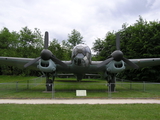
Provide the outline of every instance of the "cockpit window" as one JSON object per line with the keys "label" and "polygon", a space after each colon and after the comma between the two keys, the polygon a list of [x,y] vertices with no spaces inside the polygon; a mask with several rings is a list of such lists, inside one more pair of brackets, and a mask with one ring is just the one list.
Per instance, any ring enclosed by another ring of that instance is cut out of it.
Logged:
{"label": "cockpit window", "polygon": [[73,57],[80,53],[81,55],[82,53],[85,57],[87,53],[91,54],[91,51],[89,47],[83,44],[81,44],[76,46],[75,46],[72,53],[72,57]]}
{"label": "cockpit window", "polygon": [[87,45],[85,48],[87,52],[91,54],[91,51],[89,47]]}

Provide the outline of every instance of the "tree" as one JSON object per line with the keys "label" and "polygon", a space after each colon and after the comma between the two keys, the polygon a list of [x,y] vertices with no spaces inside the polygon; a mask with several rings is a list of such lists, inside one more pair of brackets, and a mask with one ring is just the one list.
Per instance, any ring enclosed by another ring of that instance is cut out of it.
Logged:
{"label": "tree", "polygon": [[3,49],[8,49],[12,38],[10,37],[12,36],[9,30],[5,27],[0,31],[0,38],[1,42],[0,43],[0,48]]}
{"label": "tree", "polygon": [[[0,32],[0,42],[1,40],[0,47],[0,54],[1,56],[18,57],[30,57],[37,58],[35,57],[39,56],[40,52],[42,49],[43,43],[42,38],[43,40],[41,33],[38,28],[37,30],[35,27],[34,31],[31,30],[26,27],[22,28],[19,33],[14,31],[12,32],[11,32],[6,28],[4,27]],[[1,74],[4,73],[2,74],[16,75],[23,74],[24,71],[26,76],[27,73],[28,75],[32,74],[35,71],[27,70],[22,70],[12,66],[1,66]]]}
{"label": "tree", "polygon": [[68,41],[67,43],[65,40],[63,40],[61,45],[64,51],[64,57],[65,59],[63,60],[70,60],[71,58],[71,53],[72,53],[71,49],[68,45]]}
{"label": "tree", "polygon": [[37,57],[38,54],[39,56],[41,49],[42,51],[43,45],[43,39],[40,31],[38,30],[40,29],[35,28],[34,31],[33,31],[29,29],[27,28],[29,27],[24,27],[24,29],[23,27],[21,31],[20,29],[19,38],[19,42],[17,51],[18,51],[20,56],[23,57],[33,57],[33,58]]}
{"label": "tree", "polygon": [[57,39],[53,39],[52,43],[51,41],[50,44],[50,45],[48,49],[52,51],[53,54],[59,59],[63,59],[63,50],[60,44],[59,44]]}
{"label": "tree", "polygon": [[63,45],[65,41],[62,41],[62,46],[59,42],[58,44],[58,40],[56,39],[52,39],[54,40],[50,42],[49,50],[53,51],[52,52],[58,59],[63,60],[68,60],[70,59],[69,55],[70,56],[69,52],[70,53],[68,48],[65,47],[67,46],[63,46]]}
{"label": "tree", "polygon": [[74,30],[70,33],[72,34],[68,34],[68,41],[67,39],[68,43],[68,47],[72,48],[71,49],[78,44],[82,44],[85,42],[82,40],[83,38],[80,33],[81,32],[76,31],[78,30],[72,29]]}
{"label": "tree", "polygon": [[[145,20],[144,21],[141,15],[135,24],[124,29],[123,30],[121,33],[122,40],[121,41],[122,50],[127,58],[145,58],[160,57],[160,42],[159,38],[160,34],[160,23],[157,21],[151,21],[149,22]],[[141,69],[135,70],[127,70],[120,74],[122,76],[126,79],[138,80],[145,81],[158,81],[160,77],[159,73],[160,67],[158,66],[154,66],[152,67],[146,67]]]}
{"label": "tree", "polygon": [[94,43],[93,44],[93,48],[91,48],[95,51],[93,52],[97,52],[96,57],[97,55],[97,60],[104,60],[116,49],[115,44],[116,44],[115,41],[115,36],[114,32],[108,32],[105,37],[104,39],[99,39],[101,38],[96,39]]}
{"label": "tree", "polygon": [[10,32],[5,26],[0,32],[0,42],[1,40],[0,45],[0,55],[3,56],[15,56],[15,50],[13,49],[17,48],[17,45],[18,41],[17,40],[19,36],[18,33],[14,32],[16,31]]}

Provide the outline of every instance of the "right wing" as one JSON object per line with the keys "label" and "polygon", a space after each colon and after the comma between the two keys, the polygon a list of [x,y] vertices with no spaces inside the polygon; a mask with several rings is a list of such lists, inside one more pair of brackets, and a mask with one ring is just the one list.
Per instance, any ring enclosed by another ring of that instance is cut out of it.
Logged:
{"label": "right wing", "polygon": [[[12,57],[0,57],[0,65],[14,66],[19,68],[23,69],[25,64],[35,59],[33,58],[26,58]],[[36,69],[37,69],[38,61],[37,62],[30,66],[29,68]]]}

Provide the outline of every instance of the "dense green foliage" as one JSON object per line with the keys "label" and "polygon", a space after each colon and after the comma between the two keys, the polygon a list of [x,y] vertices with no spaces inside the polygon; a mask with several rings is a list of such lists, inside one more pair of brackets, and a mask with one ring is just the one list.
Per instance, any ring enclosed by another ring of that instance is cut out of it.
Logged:
{"label": "dense green foliage", "polygon": [[[34,31],[31,30],[26,27],[22,28],[19,32],[14,31],[10,32],[7,28],[3,28],[0,32],[0,56],[17,57],[23,57],[30,58],[28,57],[34,58],[38,56],[36,55],[39,55],[43,45],[43,41],[41,33],[39,29],[35,28]],[[12,66],[6,66],[2,65],[0,68],[0,74],[6,74],[19,75],[17,74],[26,75],[31,75],[35,74],[38,75],[38,73],[37,71],[27,70],[22,70]]]}
{"label": "dense green foliage", "polygon": [[[160,57],[160,25],[159,21],[152,21],[148,22],[141,17],[139,17],[139,21],[138,19],[135,24],[128,26],[126,23],[122,25],[122,30],[118,31],[119,33],[120,31],[121,43],[121,49],[123,52],[125,57],[129,59],[144,58]],[[122,72],[124,73],[119,74],[119,77],[122,77],[126,79],[132,80],[151,81],[160,81],[160,76],[159,72],[160,70],[160,66],[155,66],[153,67],[148,67],[137,70],[129,70]],[[117,32],[112,31],[114,32],[108,32],[106,35],[105,39],[99,39],[101,38],[96,39],[94,43],[93,50],[97,53],[96,58],[97,56],[97,60],[105,60],[115,49],[116,51],[116,45],[115,41]]]}

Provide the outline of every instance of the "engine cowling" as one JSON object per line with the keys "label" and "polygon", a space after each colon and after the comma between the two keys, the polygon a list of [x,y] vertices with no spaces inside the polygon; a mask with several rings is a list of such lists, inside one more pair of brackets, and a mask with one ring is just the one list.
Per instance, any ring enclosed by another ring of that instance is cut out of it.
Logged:
{"label": "engine cowling", "polygon": [[123,61],[122,60],[117,62],[118,61],[113,61],[115,60],[111,61],[106,67],[106,70],[109,72],[114,73],[118,73],[124,70],[125,70],[125,66]]}
{"label": "engine cowling", "polygon": [[39,65],[38,63],[37,68],[39,68],[41,71],[46,72],[52,72],[56,71],[56,65],[51,59],[47,60],[44,60],[40,59],[39,61]]}

